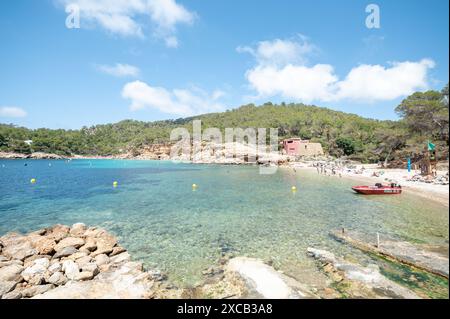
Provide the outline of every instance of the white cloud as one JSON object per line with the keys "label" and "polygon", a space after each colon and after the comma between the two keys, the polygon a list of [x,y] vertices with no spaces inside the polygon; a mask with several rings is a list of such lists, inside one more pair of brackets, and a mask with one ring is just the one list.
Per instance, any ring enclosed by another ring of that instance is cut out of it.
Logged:
{"label": "white cloud", "polygon": [[129,36],[144,37],[144,33],[145,21],[151,21],[155,27],[153,33],[156,37],[164,39],[172,48],[174,42],[176,30],[176,26],[180,24],[192,24],[196,15],[174,0],[57,0],[66,7],[70,5],[75,5],[80,9],[81,27],[86,26],[99,26],[112,33],[124,36]]}
{"label": "white cloud", "polygon": [[415,91],[428,88],[428,71],[436,66],[433,60],[426,59],[416,62],[394,62],[390,67],[386,67],[378,65],[361,65],[354,68],[350,71],[344,80],[337,83],[336,99],[373,100],[391,100],[414,93]]}
{"label": "white cloud", "polygon": [[428,73],[435,65],[434,61],[427,59],[415,62],[408,61],[390,63],[389,66],[363,64],[352,68],[343,81],[335,74],[333,66],[326,64],[318,64],[311,66],[306,65],[306,58],[316,48],[303,38],[301,43],[296,43],[290,40],[261,41],[256,48],[244,47],[237,48],[239,52],[249,52],[255,57],[257,65],[246,72],[246,77],[251,88],[257,92],[257,98],[263,98],[279,96],[301,102],[310,103],[314,101],[337,101],[342,100],[375,101],[391,100],[409,95],[416,91],[429,88]]}
{"label": "white cloud", "polygon": [[148,7],[152,20],[156,22],[159,28],[163,31],[173,31],[176,24],[180,23],[191,24],[194,19],[194,14],[190,12],[181,5],[176,3],[175,0],[148,0]]}
{"label": "white cloud", "polygon": [[160,112],[180,116],[190,116],[205,113],[224,110],[224,106],[217,101],[222,97],[224,93],[220,91],[216,91],[210,95],[200,89],[196,88],[190,90],[182,89],[175,89],[171,91],[161,87],[153,87],[141,81],[135,81],[126,84],[122,91],[122,97],[131,100],[130,110],[135,111],[147,108],[159,110]]}
{"label": "white cloud", "polygon": [[4,107],[0,107],[0,117],[15,118],[27,117],[27,112],[22,109],[18,107],[12,107],[6,106]]}
{"label": "white cloud", "polygon": [[254,56],[260,65],[283,65],[289,63],[296,63],[303,64],[307,61],[307,57],[318,49],[312,44],[308,40],[305,36],[299,35],[298,37],[285,40],[277,39],[270,41],[262,41],[257,44],[256,49],[248,46],[240,47],[236,48],[239,53],[249,53]]}
{"label": "white cloud", "polygon": [[274,66],[259,66],[248,71],[246,76],[252,88],[258,92],[259,97],[268,97],[280,95],[286,98],[290,98],[308,103],[318,99],[323,100],[328,100],[332,99],[332,87],[338,78],[333,74],[333,69],[330,65],[320,64],[310,67],[289,64],[281,68]]}
{"label": "white cloud", "polygon": [[170,36],[165,39],[166,46],[170,48],[177,48],[178,46],[178,40],[177,38],[173,36]]}
{"label": "white cloud", "polygon": [[97,70],[104,73],[114,76],[119,77],[135,77],[139,75],[140,73],[140,69],[134,66],[126,64],[122,64],[118,63],[112,66],[110,65],[96,65]]}

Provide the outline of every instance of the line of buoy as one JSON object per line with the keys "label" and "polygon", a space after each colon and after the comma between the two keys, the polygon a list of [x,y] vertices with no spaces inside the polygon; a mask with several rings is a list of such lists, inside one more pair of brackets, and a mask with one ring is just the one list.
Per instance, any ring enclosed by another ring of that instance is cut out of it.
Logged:
{"label": "line of buoy", "polygon": [[[192,183],[192,190],[195,191],[198,189],[198,185],[194,183],[193,185]],[[118,180],[113,182],[113,187],[116,188],[119,186]],[[36,184],[37,182],[38,181],[34,178],[33,177],[30,181],[31,184]],[[296,186],[292,186],[291,189],[292,192],[295,193],[297,192],[297,188]]]}

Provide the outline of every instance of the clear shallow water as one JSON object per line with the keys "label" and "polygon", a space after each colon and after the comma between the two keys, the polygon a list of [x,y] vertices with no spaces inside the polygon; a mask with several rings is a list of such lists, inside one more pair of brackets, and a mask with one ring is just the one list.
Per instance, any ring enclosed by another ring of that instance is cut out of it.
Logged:
{"label": "clear shallow water", "polygon": [[[283,271],[307,283],[320,285],[321,277],[312,261],[305,254],[306,248],[311,246],[329,249],[340,254],[350,255],[363,262],[368,260],[367,256],[336,242],[328,236],[329,231],[343,227],[357,230],[371,236],[378,232],[410,241],[440,244],[448,241],[448,212],[446,207],[423,199],[405,194],[400,196],[372,197],[358,196],[349,189],[354,181],[317,175],[314,171],[294,171],[280,168],[275,175],[258,175],[258,167],[178,164],[156,161],[112,161],[98,160],[52,161],[0,161],[0,235],[10,231],[26,232],[58,223],[70,225],[77,222],[104,227],[118,236],[123,246],[127,248],[135,259],[142,260],[148,267],[156,267],[167,272],[171,280],[180,285],[193,285],[201,280],[201,271],[215,263],[223,251],[270,260]],[[194,182],[200,187],[194,193],[191,187]],[[30,184],[30,178],[37,178],[37,185]],[[114,180],[119,182],[119,188],[111,187]],[[290,190],[294,184],[298,190],[294,195]]]}

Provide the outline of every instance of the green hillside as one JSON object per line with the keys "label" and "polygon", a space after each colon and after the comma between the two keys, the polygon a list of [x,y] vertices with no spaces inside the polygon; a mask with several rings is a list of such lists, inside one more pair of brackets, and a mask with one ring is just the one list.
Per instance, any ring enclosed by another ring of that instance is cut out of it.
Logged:
{"label": "green hillside", "polygon": [[[248,105],[221,113],[214,113],[188,118],[168,121],[146,122],[127,120],[117,123],[83,128],[79,130],[61,130],[39,129],[33,130],[0,123],[0,151],[27,153],[34,152],[45,152],[66,155],[76,154],[83,155],[115,155],[150,144],[168,142],[171,130],[177,127],[185,127],[192,131],[192,121],[196,119],[202,120],[202,128],[216,127],[222,130],[227,127],[254,128],[278,128],[280,138],[295,136],[322,143],[325,151],[334,156],[347,156],[352,159],[371,162],[407,156],[420,152],[427,141],[432,141],[443,151],[439,153],[442,157],[448,156],[448,84],[441,92],[433,91],[415,93],[404,100],[395,110],[403,118],[399,121],[380,121],[319,107],[300,104],[285,104],[277,105],[269,103],[260,106]],[[24,140],[33,140],[32,146],[25,145]]]}

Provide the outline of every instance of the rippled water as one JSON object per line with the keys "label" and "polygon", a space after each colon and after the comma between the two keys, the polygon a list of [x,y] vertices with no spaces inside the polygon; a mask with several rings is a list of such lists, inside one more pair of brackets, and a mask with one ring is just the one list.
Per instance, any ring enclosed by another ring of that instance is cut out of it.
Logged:
{"label": "rippled water", "polygon": [[[258,257],[272,261],[276,267],[306,282],[318,284],[321,279],[314,264],[304,253],[308,246],[329,249],[364,261],[367,256],[336,242],[328,236],[329,231],[343,227],[357,230],[371,237],[378,232],[410,241],[440,244],[448,242],[448,212],[445,206],[406,194],[398,196],[367,197],[354,194],[349,187],[355,182],[335,177],[318,176],[314,171],[295,171],[280,168],[275,175],[258,175],[258,167],[179,164],[156,161],[131,161],[75,160],[68,163],[64,161],[5,161],[0,161],[0,235],[10,231],[27,232],[57,223],[70,224],[77,222],[104,227],[116,234],[135,259],[143,261],[147,266],[156,267],[167,272],[171,280],[181,285],[192,285],[201,280],[201,271],[216,262],[222,252]],[[119,182],[119,188],[111,187],[114,180]],[[193,182],[199,186],[196,191],[191,190]],[[31,178],[37,178],[37,184],[30,184]],[[299,190],[295,193],[290,192],[293,185]]]}

